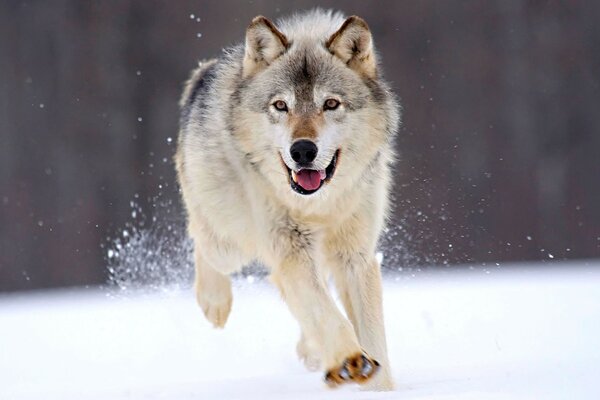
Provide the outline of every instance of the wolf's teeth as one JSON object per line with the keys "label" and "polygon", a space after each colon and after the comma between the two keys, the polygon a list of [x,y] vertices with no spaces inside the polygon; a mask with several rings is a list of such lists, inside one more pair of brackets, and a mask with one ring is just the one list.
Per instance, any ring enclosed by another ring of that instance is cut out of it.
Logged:
{"label": "wolf's teeth", "polygon": [[323,180],[326,178],[326,171],[324,170],[320,170],[318,171],[319,173],[320,179]]}
{"label": "wolf's teeth", "polygon": [[297,183],[297,175],[295,171],[293,169],[291,172],[292,178],[295,183]]}

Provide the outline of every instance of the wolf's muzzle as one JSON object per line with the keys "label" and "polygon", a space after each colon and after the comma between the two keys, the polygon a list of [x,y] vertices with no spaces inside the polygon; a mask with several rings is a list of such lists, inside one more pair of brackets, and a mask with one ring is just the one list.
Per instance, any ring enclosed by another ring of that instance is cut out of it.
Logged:
{"label": "wolf's muzzle", "polygon": [[301,167],[297,169],[290,169],[281,157],[282,164],[288,173],[291,188],[296,192],[303,195],[309,195],[315,193],[322,187],[324,183],[329,182],[335,173],[340,152],[339,148],[334,154],[330,163],[324,170],[317,170],[309,168],[305,168]]}
{"label": "wolf's muzzle", "polygon": [[316,144],[309,140],[302,139],[294,142],[290,148],[290,154],[293,160],[301,167],[307,167],[316,158],[318,151]]}

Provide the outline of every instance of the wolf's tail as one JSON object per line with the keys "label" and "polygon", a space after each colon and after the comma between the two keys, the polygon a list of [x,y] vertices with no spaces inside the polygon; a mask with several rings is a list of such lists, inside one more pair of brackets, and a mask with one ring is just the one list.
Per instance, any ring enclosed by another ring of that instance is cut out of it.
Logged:
{"label": "wolf's tail", "polygon": [[207,72],[217,63],[217,59],[212,59],[199,62],[199,66],[195,69],[192,72],[189,79],[186,81],[182,95],[179,102],[180,107],[182,108],[188,104],[193,101],[200,88],[203,86],[205,77]]}

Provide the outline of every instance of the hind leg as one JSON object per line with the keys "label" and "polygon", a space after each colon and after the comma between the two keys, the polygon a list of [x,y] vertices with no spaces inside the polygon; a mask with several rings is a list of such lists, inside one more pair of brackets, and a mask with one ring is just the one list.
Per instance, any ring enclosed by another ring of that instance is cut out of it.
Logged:
{"label": "hind leg", "polygon": [[316,371],[320,369],[321,365],[321,358],[319,354],[318,346],[313,340],[309,339],[306,334],[302,333],[301,337],[297,344],[296,350],[299,358],[304,364],[306,368],[310,371]]}

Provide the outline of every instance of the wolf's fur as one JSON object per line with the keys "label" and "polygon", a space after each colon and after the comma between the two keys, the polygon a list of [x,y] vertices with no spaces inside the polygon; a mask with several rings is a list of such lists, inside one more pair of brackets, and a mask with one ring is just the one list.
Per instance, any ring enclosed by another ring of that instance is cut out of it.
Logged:
{"label": "wolf's fur", "polygon": [[[392,387],[383,321],[380,267],[375,257],[377,242],[388,212],[388,194],[391,182],[390,166],[393,159],[392,140],[399,122],[398,106],[386,83],[380,78],[370,32],[365,22],[357,17],[344,18],[341,14],[317,10],[280,21],[275,25],[263,17],[255,18],[247,31],[245,44],[226,50],[220,58],[201,63],[187,83],[181,100],[182,114],[176,165],[195,249],[197,299],[207,318],[217,327],[224,326],[233,302],[229,275],[256,258],[271,269],[271,277],[303,330],[297,353],[308,362],[330,370],[342,365],[346,358],[362,350],[382,364],[381,371],[366,385],[372,389],[386,390]],[[333,178],[314,194],[303,196],[291,190],[287,167],[294,165],[289,148],[298,137],[312,140],[319,146],[314,169],[325,169],[338,148],[340,155]],[[338,310],[328,290],[328,276],[333,278],[349,320]],[[323,111],[323,101],[333,96],[342,103],[336,111]],[[288,113],[278,112],[272,105],[278,99],[287,102]]]}

